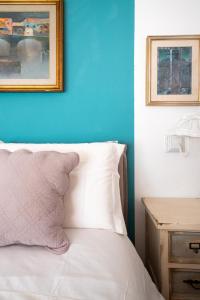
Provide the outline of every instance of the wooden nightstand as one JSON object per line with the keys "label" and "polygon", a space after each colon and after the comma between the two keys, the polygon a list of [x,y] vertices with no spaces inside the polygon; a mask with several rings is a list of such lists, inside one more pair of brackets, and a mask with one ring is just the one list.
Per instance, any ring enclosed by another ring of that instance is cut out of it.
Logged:
{"label": "wooden nightstand", "polygon": [[200,300],[200,199],[156,198],[144,198],[143,201],[146,211],[146,266],[151,276],[166,300]]}

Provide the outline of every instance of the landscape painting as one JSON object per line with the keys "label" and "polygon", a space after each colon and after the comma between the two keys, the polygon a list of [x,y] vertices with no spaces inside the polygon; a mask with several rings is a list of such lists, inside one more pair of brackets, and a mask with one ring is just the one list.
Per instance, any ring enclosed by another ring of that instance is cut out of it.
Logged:
{"label": "landscape painting", "polygon": [[49,12],[25,12],[0,12],[0,78],[11,79],[41,79],[49,77]]}
{"label": "landscape painting", "polygon": [[63,79],[63,6],[63,0],[6,0],[0,2],[0,92],[8,91],[31,92],[62,92],[64,88]]}
{"label": "landscape painting", "polygon": [[158,47],[158,68],[157,66],[158,74],[158,78],[157,91],[158,95],[190,95],[192,91],[192,47]]}

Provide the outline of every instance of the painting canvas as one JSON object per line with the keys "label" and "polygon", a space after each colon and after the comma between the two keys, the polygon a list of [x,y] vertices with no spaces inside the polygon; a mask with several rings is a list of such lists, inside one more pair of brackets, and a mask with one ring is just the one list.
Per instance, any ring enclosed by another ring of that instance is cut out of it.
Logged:
{"label": "painting canvas", "polygon": [[157,91],[158,95],[190,95],[192,91],[192,47],[158,47],[158,78]]}
{"label": "painting canvas", "polygon": [[[24,3],[17,4],[13,1],[8,1],[8,5],[0,5],[0,90],[12,90],[35,91],[39,90],[50,91],[62,90],[63,86],[62,79],[62,52],[61,35],[62,33],[61,0],[55,1],[41,1],[36,5],[37,1]],[[60,15],[59,19],[56,18]]]}
{"label": "painting canvas", "polygon": [[187,37],[178,36],[176,37],[149,37],[147,41],[147,105],[192,105],[199,104],[199,49],[200,37],[195,37],[185,36]]}
{"label": "painting canvas", "polygon": [[40,79],[49,77],[49,12],[35,12],[30,13],[24,12],[0,12],[0,78],[14,78]]}

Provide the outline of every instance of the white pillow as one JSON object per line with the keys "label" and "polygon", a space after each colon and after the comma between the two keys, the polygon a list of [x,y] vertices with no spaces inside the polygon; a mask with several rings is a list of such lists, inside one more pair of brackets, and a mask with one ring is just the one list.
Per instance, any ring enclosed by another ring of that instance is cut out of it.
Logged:
{"label": "white pillow", "polygon": [[10,144],[8,143],[0,144],[0,149],[6,149],[10,151],[14,151],[20,149],[27,149],[33,151],[41,151],[76,152],[79,154],[80,160],[79,166],[70,174],[70,187],[65,199],[65,213],[66,217],[65,222],[65,227],[76,228],[89,228],[108,229],[121,234],[126,234],[126,227],[124,221],[121,205],[119,182],[118,166],[120,158],[126,146],[112,142],[105,142],[103,143],[62,144]]}

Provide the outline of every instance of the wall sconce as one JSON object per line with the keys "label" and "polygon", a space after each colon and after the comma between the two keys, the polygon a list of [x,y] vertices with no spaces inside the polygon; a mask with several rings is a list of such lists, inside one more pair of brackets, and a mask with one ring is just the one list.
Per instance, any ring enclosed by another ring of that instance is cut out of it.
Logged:
{"label": "wall sconce", "polygon": [[189,152],[189,144],[190,138],[200,138],[200,114],[193,114],[191,115],[183,116],[178,122],[175,127],[171,130],[169,132],[165,137],[165,149],[167,153],[183,153],[188,154]]}

